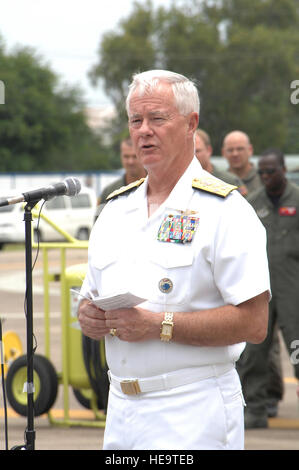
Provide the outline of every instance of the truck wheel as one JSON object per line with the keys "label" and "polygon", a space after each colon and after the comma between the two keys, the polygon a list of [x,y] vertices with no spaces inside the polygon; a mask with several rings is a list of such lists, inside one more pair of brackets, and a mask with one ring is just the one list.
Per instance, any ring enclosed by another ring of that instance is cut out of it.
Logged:
{"label": "truck wheel", "polygon": [[76,235],[76,238],[79,240],[88,240],[89,236],[89,232],[88,228],[85,228],[83,227],[79,229]]}
{"label": "truck wheel", "polygon": [[[34,415],[39,416],[49,411],[56,399],[58,390],[58,378],[55,370],[52,364],[46,357],[39,355],[34,355],[33,366],[34,400]],[[15,360],[8,369],[6,380],[7,398],[14,411],[23,416],[27,416],[27,393],[23,392],[24,385],[27,381],[27,355],[22,355]]]}

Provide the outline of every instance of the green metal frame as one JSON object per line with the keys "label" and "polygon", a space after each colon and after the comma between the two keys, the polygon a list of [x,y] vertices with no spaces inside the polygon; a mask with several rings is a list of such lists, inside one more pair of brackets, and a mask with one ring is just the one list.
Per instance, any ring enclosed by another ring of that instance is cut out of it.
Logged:
{"label": "green metal frame", "polygon": [[[88,249],[88,241],[77,240],[58,226],[49,218],[42,213],[40,215],[38,207],[32,210],[32,216],[35,218],[41,217],[64,237],[65,241],[59,242],[40,242],[39,244],[33,241],[32,247],[41,249],[43,260],[43,278],[44,300],[44,315],[45,355],[50,361],[50,323],[51,319],[50,308],[50,282],[56,281],[60,281],[61,303],[61,325],[62,347],[62,370],[58,375],[59,382],[63,387],[63,417],[58,419],[53,417],[50,409],[48,415],[49,422],[54,425],[67,426],[105,427],[106,416],[97,407],[97,398],[95,394],[91,389],[87,375],[81,379],[80,388],[90,389],[92,394],[91,406],[93,411],[94,419],[75,420],[70,418],[69,407],[69,386],[77,387],[77,384],[73,384],[69,375],[69,366],[72,358],[68,351],[69,321],[69,302],[70,288],[67,274],[66,257],[67,250],[72,249]],[[51,250],[60,250],[60,273],[56,274],[49,273],[49,267],[48,252]]]}

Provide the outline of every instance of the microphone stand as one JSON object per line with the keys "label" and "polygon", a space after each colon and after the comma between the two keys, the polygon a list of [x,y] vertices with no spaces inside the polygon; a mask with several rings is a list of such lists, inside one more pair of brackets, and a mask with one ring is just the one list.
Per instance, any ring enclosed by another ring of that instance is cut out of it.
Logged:
{"label": "microphone stand", "polygon": [[30,201],[26,204],[24,211],[25,231],[26,279],[26,290],[25,299],[26,311],[27,333],[27,382],[25,385],[25,390],[27,393],[27,427],[25,433],[25,445],[15,446],[11,450],[35,450],[34,410],[34,388],[33,379],[34,369],[33,326],[33,304],[32,281],[32,228],[31,230],[32,215],[31,211],[40,199],[36,200]]}

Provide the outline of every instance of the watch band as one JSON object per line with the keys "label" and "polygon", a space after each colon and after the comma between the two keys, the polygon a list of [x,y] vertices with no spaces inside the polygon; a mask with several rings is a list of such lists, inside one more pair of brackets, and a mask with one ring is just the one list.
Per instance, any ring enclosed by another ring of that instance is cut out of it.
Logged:
{"label": "watch band", "polygon": [[173,329],[174,325],[173,318],[173,312],[165,312],[164,314],[164,318],[163,322],[162,320],[160,337],[161,341],[169,342],[172,338]]}

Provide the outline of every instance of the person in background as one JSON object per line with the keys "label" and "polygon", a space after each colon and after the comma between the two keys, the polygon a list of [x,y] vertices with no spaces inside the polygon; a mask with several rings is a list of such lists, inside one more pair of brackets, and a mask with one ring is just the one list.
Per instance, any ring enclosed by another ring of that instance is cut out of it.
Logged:
{"label": "person in background", "polygon": [[121,141],[120,146],[120,158],[121,162],[124,172],[122,176],[105,187],[100,195],[98,199],[98,205],[96,213],[96,219],[103,208],[104,204],[105,206],[107,196],[116,190],[123,186],[130,184],[139,179],[146,177],[146,170],[142,166],[139,161],[133,148],[131,139],[129,137]]}
{"label": "person in background", "polygon": [[223,141],[222,150],[222,154],[228,163],[230,172],[236,175],[242,180],[246,187],[249,195],[253,191],[261,187],[261,180],[256,168],[250,160],[253,153],[253,147],[247,134],[239,130],[235,130],[226,135]]}
{"label": "person in background", "polygon": [[299,297],[298,281],[299,277],[299,187],[287,180],[284,156],[280,150],[274,149],[269,149],[260,156],[258,166],[258,173],[262,179],[263,187],[251,194],[248,200],[252,205],[266,229],[267,235],[267,246],[272,294],[272,298],[269,308],[269,325],[267,337],[260,345],[248,343],[237,365],[241,380],[247,405],[245,412],[245,425],[246,429],[255,428],[264,428],[268,426],[267,411],[268,398],[267,389],[269,367],[268,360],[275,326],[278,325],[286,346],[293,363],[295,376],[299,379],[299,366],[298,361],[293,361],[294,349],[299,337],[299,317],[298,313]]}
{"label": "person in background", "polygon": [[238,190],[243,196],[247,196],[247,189],[241,179],[232,173],[225,170],[220,170],[217,166],[212,163],[211,158],[213,150],[211,143],[210,137],[207,132],[201,129],[197,129],[195,135],[195,154],[204,169],[218,178],[230,184],[238,186]]}
{"label": "person in background", "polygon": [[[245,132],[238,130],[234,130],[226,135],[223,141],[222,150],[222,154],[227,160],[229,167],[229,172],[239,177],[243,182],[247,190],[246,196],[249,197],[251,193],[263,186],[261,178],[255,166],[250,160],[253,153],[253,147],[249,137]],[[281,361],[281,353],[280,342],[277,328],[275,328],[273,335],[273,339],[270,352],[269,363],[268,386],[267,385],[268,395],[268,416],[273,417],[277,416],[278,410],[278,403],[283,399],[284,391],[283,375]]]}
{"label": "person in background", "polygon": [[116,296],[120,304],[100,309],[91,300],[83,299],[77,312],[83,334],[96,339],[105,338],[107,364],[109,368],[110,388],[103,450],[120,449],[244,449],[244,432],[243,397],[235,364],[247,341],[258,343],[264,340],[267,330],[268,305],[270,292],[265,230],[251,206],[236,190],[236,186],[221,182],[203,169],[194,154],[194,135],[199,121],[199,99],[196,87],[192,81],[181,75],[170,71],[154,70],[134,75],[126,102],[131,139],[138,159],[147,172],[147,177],[112,193],[93,228],[89,243],[89,263],[81,294],[91,299],[96,292],[106,299],[113,294],[130,293],[140,298],[130,304],[123,304],[133,296]]}

